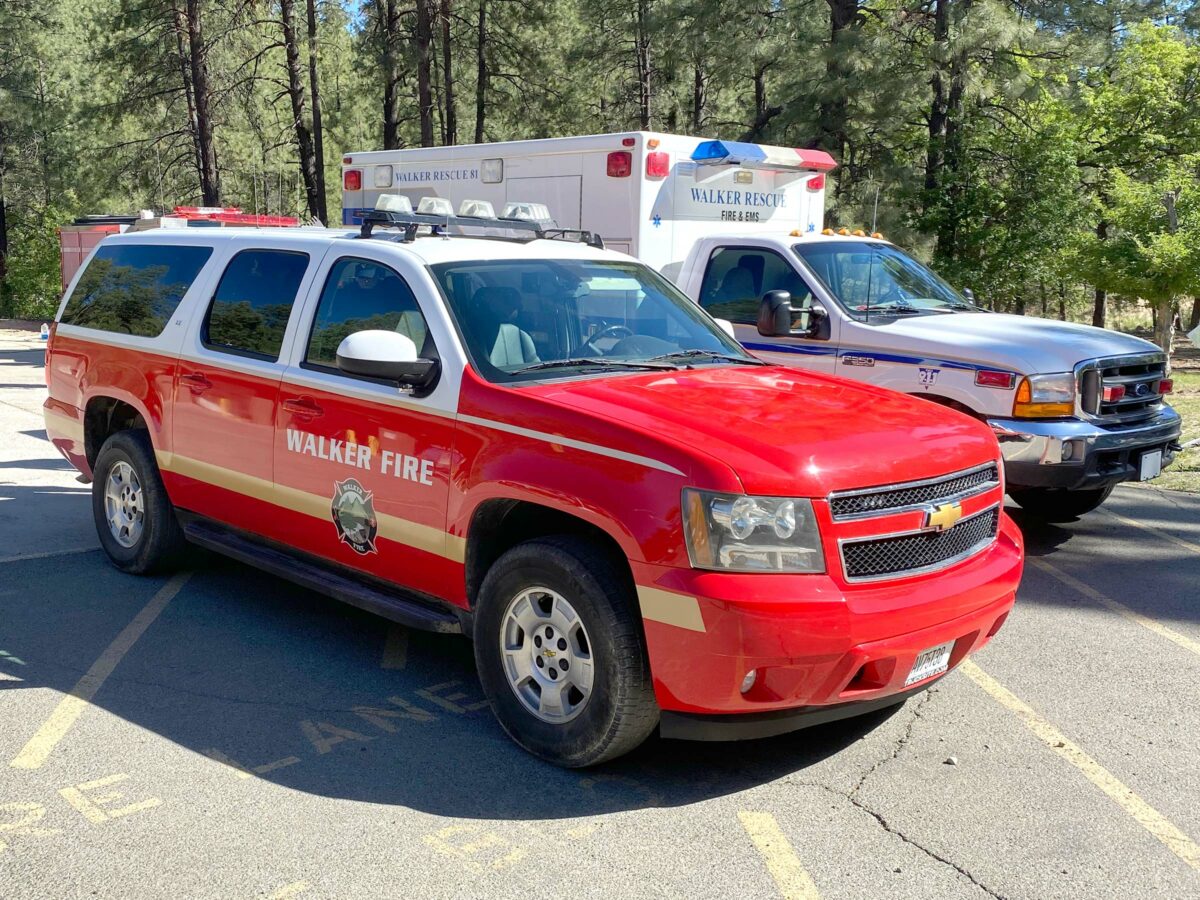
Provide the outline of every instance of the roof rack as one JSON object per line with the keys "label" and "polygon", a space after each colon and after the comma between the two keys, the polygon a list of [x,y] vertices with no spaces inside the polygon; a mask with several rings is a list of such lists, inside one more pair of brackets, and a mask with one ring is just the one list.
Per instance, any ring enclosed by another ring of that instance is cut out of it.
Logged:
{"label": "roof rack", "polygon": [[[361,227],[359,238],[363,239],[372,238],[375,225],[400,227],[404,229],[403,242],[414,242],[420,228],[428,227],[432,236],[480,238],[521,241],[537,239],[562,239],[575,240],[597,249],[604,249],[603,238],[593,232],[577,229],[545,228],[535,222],[517,218],[464,216],[441,216],[385,210],[373,209],[361,212]],[[496,235],[471,235],[450,233],[450,228],[463,227],[501,228],[529,232],[531,237],[507,237]]]}

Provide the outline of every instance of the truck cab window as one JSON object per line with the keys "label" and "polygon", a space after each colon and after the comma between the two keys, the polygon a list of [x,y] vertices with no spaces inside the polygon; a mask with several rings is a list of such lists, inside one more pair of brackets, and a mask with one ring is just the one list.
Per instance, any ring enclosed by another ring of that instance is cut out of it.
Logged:
{"label": "truck cab window", "polygon": [[227,265],[210,305],[201,332],[203,345],[214,350],[269,360],[278,360],[285,331],[297,293],[309,263],[309,254],[292,251],[253,249],[239,252]]}
{"label": "truck cab window", "polygon": [[333,265],[324,285],[309,339],[305,359],[305,366],[332,369],[336,369],[336,353],[341,341],[354,332],[366,330],[393,330],[410,338],[421,356],[429,356],[433,351],[426,323],[413,293],[402,277],[388,266],[371,260],[345,256]]}
{"label": "truck cab window", "polygon": [[771,250],[755,248],[721,247],[714,251],[709,261],[701,287],[700,304],[715,317],[742,324],[753,324],[757,322],[760,302],[763,295],[770,290],[786,290],[792,294],[794,306],[799,309],[811,306],[811,292],[799,274],[783,257]]}

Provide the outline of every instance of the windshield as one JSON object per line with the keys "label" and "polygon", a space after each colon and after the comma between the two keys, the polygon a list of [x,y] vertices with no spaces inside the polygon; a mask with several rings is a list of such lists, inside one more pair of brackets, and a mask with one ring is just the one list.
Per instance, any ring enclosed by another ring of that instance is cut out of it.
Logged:
{"label": "windshield", "polygon": [[911,315],[983,311],[967,300],[928,268],[893,246],[859,241],[824,241],[795,245],[793,249],[823,283],[833,296],[850,314],[863,321]]}
{"label": "windshield", "polygon": [[603,371],[669,369],[697,365],[758,364],[705,313],[666,280],[643,265],[616,261],[566,259],[447,262],[430,268],[449,304],[476,369],[489,380],[505,382]]}

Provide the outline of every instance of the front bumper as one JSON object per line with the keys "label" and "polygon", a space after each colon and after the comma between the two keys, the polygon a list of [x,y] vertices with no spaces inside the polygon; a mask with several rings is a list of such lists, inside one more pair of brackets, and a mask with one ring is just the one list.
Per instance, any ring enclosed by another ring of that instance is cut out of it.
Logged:
{"label": "front bumper", "polygon": [[[1180,416],[1165,404],[1151,420],[1134,425],[1107,427],[1077,419],[1050,421],[1006,419],[989,419],[988,423],[996,434],[1005,462],[1006,483],[1012,487],[1075,489],[1101,488],[1139,478],[1139,457],[1144,451],[1163,450],[1163,466],[1172,461],[1181,429]],[[1068,445],[1068,459],[1064,460],[1064,445]]]}
{"label": "front bumper", "polygon": [[[1007,516],[1002,516],[999,537],[989,548],[967,560],[933,574],[864,584],[847,584],[837,575],[735,574],[664,568],[657,573],[656,588],[696,601],[700,615],[688,628],[646,618],[644,622],[656,694],[663,716],[663,735],[713,740],[777,734],[903,702],[905,697],[928,686],[934,678],[908,685],[904,683],[917,657],[925,650],[953,641],[950,669],[994,637],[1011,610],[1022,571],[1023,552],[1019,532]],[[750,669],[756,670],[756,682],[744,695],[739,688]]]}

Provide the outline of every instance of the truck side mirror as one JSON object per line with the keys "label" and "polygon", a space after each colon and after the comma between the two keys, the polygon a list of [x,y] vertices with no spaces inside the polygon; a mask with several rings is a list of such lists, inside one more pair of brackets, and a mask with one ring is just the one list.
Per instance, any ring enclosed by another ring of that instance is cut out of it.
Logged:
{"label": "truck side mirror", "polygon": [[389,381],[419,391],[430,388],[436,382],[439,366],[438,360],[418,357],[417,347],[410,338],[397,332],[382,330],[366,330],[353,333],[345,338],[338,347],[336,357],[338,368],[347,374]]}
{"label": "truck side mirror", "polygon": [[975,296],[973,290],[969,288],[963,288],[961,291],[962,296],[970,303],[975,303]]}
{"label": "truck side mirror", "polygon": [[794,311],[791,305],[792,298],[790,292],[785,290],[772,290],[763,295],[760,307],[757,326],[759,334],[769,337],[786,336],[791,335]]}

